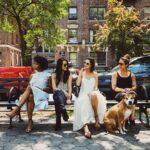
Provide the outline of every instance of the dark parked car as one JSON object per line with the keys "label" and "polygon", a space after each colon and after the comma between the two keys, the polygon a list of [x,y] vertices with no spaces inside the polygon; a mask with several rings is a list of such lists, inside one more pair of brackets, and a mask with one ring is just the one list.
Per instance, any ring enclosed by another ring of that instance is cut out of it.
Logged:
{"label": "dark parked car", "polygon": [[[138,57],[131,59],[129,67],[129,71],[130,69],[135,75],[137,80],[138,90],[138,98],[141,99],[145,98],[145,92],[143,88],[141,87],[144,85],[149,88],[145,89],[147,90],[150,89],[149,86],[150,88],[150,55],[145,56]],[[113,99],[114,97],[114,95],[111,89],[111,78],[113,73],[118,70],[119,66],[117,66],[108,72],[103,73],[99,73],[99,87],[100,91],[104,92],[106,95],[107,99]],[[150,91],[147,91],[147,95],[149,99],[150,97]]]}

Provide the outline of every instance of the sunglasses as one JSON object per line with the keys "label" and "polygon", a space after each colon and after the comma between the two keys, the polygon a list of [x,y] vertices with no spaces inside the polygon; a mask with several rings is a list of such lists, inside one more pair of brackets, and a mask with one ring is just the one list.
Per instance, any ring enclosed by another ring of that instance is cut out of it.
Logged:
{"label": "sunglasses", "polygon": [[86,62],[84,62],[84,65],[90,65],[90,63]]}
{"label": "sunglasses", "polygon": [[67,64],[63,64],[64,67],[67,67],[69,65]]}
{"label": "sunglasses", "polygon": [[123,63],[119,63],[120,66],[125,65]]}

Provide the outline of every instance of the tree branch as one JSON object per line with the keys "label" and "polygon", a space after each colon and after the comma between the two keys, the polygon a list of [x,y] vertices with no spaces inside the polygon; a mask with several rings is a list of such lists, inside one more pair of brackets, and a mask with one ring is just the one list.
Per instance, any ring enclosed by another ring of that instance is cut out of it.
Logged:
{"label": "tree branch", "polygon": [[27,7],[34,3],[32,0],[31,2],[25,5],[19,10],[18,14],[19,16],[21,12]]}
{"label": "tree branch", "polygon": [[3,9],[7,11],[14,17],[16,17],[16,15],[8,9],[8,6],[7,8],[4,4],[3,6],[0,2],[0,6],[3,8],[5,8]]}

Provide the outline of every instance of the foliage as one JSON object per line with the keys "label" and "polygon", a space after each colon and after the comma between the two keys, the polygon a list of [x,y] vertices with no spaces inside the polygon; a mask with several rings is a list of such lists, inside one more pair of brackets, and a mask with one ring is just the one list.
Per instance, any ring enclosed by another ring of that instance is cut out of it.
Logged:
{"label": "foliage", "polygon": [[23,57],[25,57],[27,50],[27,49],[31,49],[34,45],[38,46],[39,42],[43,44],[47,47],[52,47],[56,45],[57,44],[64,42],[63,32],[62,31],[58,25],[59,24],[59,20],[66,15],[68,7],[70,3],[70,0],[0,0],[0,28],[5,31],[10,32],[18,31],[20,35],[20,46],[22,50]]}
{"label": "foliage", "polygon": [[108,10],[105,17],[107,22],[103,24],[105,25],[99,25],[99,27],[98,31],[96,35],[96,41],[95,48],[103,47],[104,49],[107,47],[116,54],[118,58],[123,55],[127,53],[128,53],[132,56],[137,56],[142,54],[143,52],[143,45],[145,42],[149,45],[149,40],[146,41],[144,37],[150,35],[150,33],[149,24],[144,23],[139,19],[140,17],[139,12],[133,7],[130,8],[132,9],[127,9],[123,4],[122,2],[118,2],[117,0],[109,0],[108,3]]}

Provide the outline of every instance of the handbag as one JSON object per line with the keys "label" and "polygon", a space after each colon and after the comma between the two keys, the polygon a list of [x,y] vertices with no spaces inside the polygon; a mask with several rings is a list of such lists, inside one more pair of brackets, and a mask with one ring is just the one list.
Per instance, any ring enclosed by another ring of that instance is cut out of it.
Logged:
{"label": "handbag", "polygon": [[73,92],[76,97],[80,96],[79,95],[80,90],[80,86],[74,85],[73,88]]}

